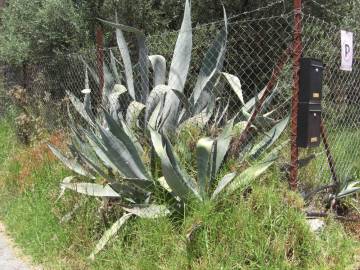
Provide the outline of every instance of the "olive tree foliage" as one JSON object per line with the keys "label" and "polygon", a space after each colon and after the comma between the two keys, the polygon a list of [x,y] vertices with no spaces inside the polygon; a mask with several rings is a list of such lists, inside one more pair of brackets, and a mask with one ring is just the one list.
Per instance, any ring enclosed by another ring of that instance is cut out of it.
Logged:
{"label": "olive tree foliage", "polygon": [[[185,1],[181,0],[7,0],[6,6],[1,12],[0,59],[12,63],[21,63],[33,60],[43,56],[52,56],[57,53],[77,52],[80,48],[93,47],[95,42],[95,29],[101,25],[98,18],[113,20],[115,12],[117,12],[120,23],[138,28],[148,35],[179,29],[181,22],[181,10],[183,10]],[[279,1],[275,0],[196,0],[192,1],[193,25],[215,21],[222,19],[222,5],[227,9],[229,18],[240,13],[254,10]],[[343,1],[337,0],[315,0],[326,7],[333,13],[330,13],[310,0],[304,0],[304,11],[332,22],[340,22],[349,26],[354,26],[348,19],[342,19],[341,16],[349,13],[353,18],[357,17],[360,4],[358,0]],[[264,15],[268,16],[274,13],[287,12],[293,8],[293,1],[285,0],[283,4],[277,4],[274,8],[258,13],[253,13],[249,15],[254,17]],[[112,46],[116,43],[114,37],[109,31],[105,31],[106,35],[106,46]]]}
{"label": "olive tree foliage", "polygon": [[84,46],[88,41],[88,32],[79,12],[75,8],[71,0],[8,0],[6,6],[1,13],[0,59],[8,63],[19,64],[28,61],[34,60],[42,56],[52,56],[60,52],[73,52]]}

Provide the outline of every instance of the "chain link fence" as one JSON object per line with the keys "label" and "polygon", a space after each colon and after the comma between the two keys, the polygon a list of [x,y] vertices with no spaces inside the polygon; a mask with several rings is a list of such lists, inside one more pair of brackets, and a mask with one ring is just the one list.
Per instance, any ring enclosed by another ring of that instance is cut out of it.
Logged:
{"label": "chain link fence", "polygon": [[[274,136],[274,125],[289,117],[290,111],[293,81],[293,59],[291,50],[293,41],[293,13],[279,15],[266,18],[264,11],[261,17],[241,16],[229,21],[226,53],[222,69],[210,91],[216,98],[211,117],[206,123],[210,128],[236,117],[238,123],[247,121],[251,116],[258,101],[266,88],[271,91],[249,131],[248,141],[255,145],[261,136]],[[358,163],[360,152],[360,105],[358,89],[360,81],[358,65],[359,61],[356,46],[354,68],[352,72],[340,71],[340,29],[310,15],[303,14],[303,56],[322,59],[326,66],[324,72],[323,118],[327,130],[330,147],[335,163],[335,169],[342,182],[354,176],[354,172],[360,170]],[[35,64],[31,64],[15,69],[9,66],[4,66],[5,81],[6,97],[17,84],[25,90],[24,99],[20,105],[26,108],[26,112],[41,123],[46,130],[66,129],[68,121],[67,110],[68,99],[66,95],[67,90],[82,99],[82,91],[86,85],[85,74],[87,70],[97,76],[89,76],[89,86],[91,90],[93,107],[98,109],[102,101],[102,74],[95,50],[77,55],[60,56],[50,59],[41,59]],[[206,52],[223,26],[222,21],[193,28],[193,45],[191,62],[184,93],[188,99],[192,95]],[[315,149],[300,150],[300,158],[316,157],[301,170],[299,179],[305,189],[307,184],[330,181],[331,176],[323,146]],[[146,42],[150,55],[163,55],[167,61],[167,71],[170,65],[178,33],[177,31],[147,37]],[[126,74],[117,48],[105,48],[103,63],[107,70],[103,73],[105,86],[109,74],[126,86]],[[135,53],[131,55],[133,62],[135,88],[140,89],[141,73],[138,69],[138,57]],[[286,143],[283,153],[284,169],[288,168],[290,161],[290,143]],[[132,118],[126,115],[135,111],[128,109],[130,100],[122,100],[121,109],[124,118]],[[287,142],[290,137],[290,127],[281,136],[281,142]],[[149,88],[154,89],[155,80],[150,67]],[[245,109],[251,99],[254,103],[250,110]],[[114,74],[114,65],[120,73]],[[238,154],[244,149],[236,149]],[[119,60],[114,61],[113,55]]]}

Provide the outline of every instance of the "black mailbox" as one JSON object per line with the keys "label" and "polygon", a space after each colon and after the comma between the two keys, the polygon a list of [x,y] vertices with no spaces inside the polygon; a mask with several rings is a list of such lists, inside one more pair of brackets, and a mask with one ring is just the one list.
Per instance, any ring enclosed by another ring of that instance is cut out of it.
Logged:
{"label": "black mailbox", "polygon": [[299,102],[307,102],[320,103],[322,96],[322,89],[323,71],[324,67],[322,62],[318,60],[309,58],[301,58],[300,75],[300,85]]}
{"label": "black mailbox", "polygon": [[297,143],[298,147],[315,147],[319,146],[320,142],[320,136],[321,114],[321,104],[317,103],[299,103],[298,118],[298,130]]}
{"label": "black mailbox", "polygon": [[299,101],[298,118],[297,141],[297,146],[306,148],[309,147],[316,147],[320,145],[320,139],[321,114],[322,110],[321,105],[323,72],[324,66],[322,62],[318,60],[309,58],[301,58],[300,77],[300,84]]}

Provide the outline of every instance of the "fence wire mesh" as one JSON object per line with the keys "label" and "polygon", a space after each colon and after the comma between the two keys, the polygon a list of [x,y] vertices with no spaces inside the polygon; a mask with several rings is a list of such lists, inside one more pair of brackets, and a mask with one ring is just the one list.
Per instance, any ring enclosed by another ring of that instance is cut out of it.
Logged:
{"label": "fence wire mesh", "polygon": [[[266,87],[273,86],[251,128],[247,140],[254,145],[264,136],[275,136],[274,126],[289,116],[290,111],[293,81],[292,73],[293,63],[291,48],[293,41],[293,13],[276,16],[256,18],[250,17],[239,17],[229,22],[226,52],[223,66],[214,83],[214,87],[208,90],[215,98],[215,103],[209,120],[209,114],[199,111],[200,123],[206,123],[210,130],[235,117],[238,124],[243,125],[255,110],[246,108],[248,102],[252,100],[256,105]],[[112,89],[116,85],[127,85],[125,70],[118,48],[104,48],[104,79],[105,89],[101,87],[102,79],[93,79],[101,74],[95,50],[80,54],[61,56],[50,59],[42,59],[34,63],[15,69],[10,66],[3,66],[7,96],[10,92],[13,101],[25,109],[24,113],[32,116],[33,120],[40,121],[43,127],[48,130],[66,129],[69,119],[67,115],[68,100],[65,90],[82,99],[82,91],[86,86],[85,76],[86,70],[97,75],[90,76],[89,83],[94,108],[98,108],[102,102],[104,91],[109,91],[108,86]],[[340,29],[310,15],[303,14],[303,56],[322,59],[326,66],[324,73],[323,118],[327,130],[330,147],[335,163],[335,170],[342,181],[352,177],[360,154],[360,133],[359,68],[359,63],[356,46],[354,68],[352,72],[339,71],[340,55]],[[191,62],[184,90],[185,97],[190,98],[196,85],[200,70],[208,49],[223,26],[222,21],[194,28]],[[301,169],[299,180],[304,185],[308,183],[331,181],[331,176],[323,146],[315,149],[302,150],[299,158],[315,157],[308,166]],[[163,55],[167,62],[167,75],[172,58],[178,32],[170,32],[159,35],[147,36],[146,42],[150,55]],[[145,95],[139,96],[137,104],[131,104],[129,98],[122,99],[115,95],[120,102],[120,113],[128,122],[135,118],[130,114],[136,114],[137,126],[141,129],[144,125],[137,119],[143,119],[144,114]],[[143,89],[141,83],[141,73],[138,54],[131,52],[134,74],[134,89]],[[290,143],[286,143],[290,137],[288,129],[280,138],[286,145],[283,152],[284,169],[288,171],[290,160]],[[211,59],[205,62],[204,70],[208,72],[207,67],[217,57],[216,50],[207,55]],[[149,89],[153,89],[157,81],[150,67]],[[82,121],[80,115],[74,114],[75,121]],[[107,86],[110,74],[114,80]],[[235,154],[240,155],[243,149],[238,148]],[[130,48],[137,48],[136,44],[131,43]],[[251,155],[250,160],[255,159],[257,155]],[[84,62],[88,64],[88,68],[84,67]],[[118,73],[114,72],[114,65]]]}

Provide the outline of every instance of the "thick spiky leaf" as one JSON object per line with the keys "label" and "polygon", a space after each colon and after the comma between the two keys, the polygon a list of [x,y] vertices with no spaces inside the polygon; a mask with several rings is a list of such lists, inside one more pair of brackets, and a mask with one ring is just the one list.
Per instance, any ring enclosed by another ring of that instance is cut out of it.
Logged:
{"label": "thick spiky leaf", "polygon": [[130,54],[128,46],[121,29],[123,29],[121,26],[120,28],[118,23],[117,25],[117,15],[116,18],[116,38],[119,50],[121,55],[125,70],[126,83],[129,94],[133,99],[134,101],[136,98],[134,84],[133,71],[132,64],[130,56]]}
{"label": "thick spiky leaf", "polygon": [[185,109],[188,114],[192,114],[194,109],[192,105],[190,103],[186,96],[181,92],[177,90],[172,89],[172,90],[176,95],[180,101],[183,105]]}
{"label": "thick spiky leaf", "polygon": [[91,183],[61,183],[61,188],[69,189],[81,194],[97,197],[103,197],[116,198],[121,196],[116,192],[108,185],[102,185]]}
{"label": "thick spiky leaf", "polygon": [[255,105],[257,100],[261,99],[261,98],[264,94],[266,90],[266,86],[265,88],[253,97],[247,102],[245,104],[242,108],[241,110],[244,111],[249,112]]}
{"label": "thick spiky leaf", "polygon": [[66,157],[57,149],[53,146],[52,145],[48,145],[48,146],[52,152],[61,162],[71,170],[80,175],[93,178],[93,176],[81,165],[75,160],[72,160]]}
{"label": "thick spiky leaf", "polygon": [[172,148],[170,143],[164,135],[161,135],[157,132],[151,129],[150,128],[151,137],[154,148],[161,161],[162,167],[162,171],[166,181],[175,194],[185,201],[190,197],[188,196],[193,196],[201,200],[202,200],[197,188],[195,181],[182,170],[179,165],[176,159]]}
{"label": "thick spiky leaf", "polygon": [[147,127],[157,130],[159,130],[159,119],[161,115],[162,104],[160,103],[158,103],[155,109],[152,113],[148,121]]}
{"label": "thick spiky leaf", "polygon": [[219,116],[218,110],[216,117],[215,115],[214,121],[215,126],[219,126],[221,122],[224,118],[227,113],[228,113],[228,109],[230,105],[230,99],[229,99],[225,107],[223,108],[222,109],[219,105],[219,110],[222,110],[222,112]]}
{"label": "thick spiky leaf", "polygon": [[226,186],[235,178],[236,174],[237,173],[231,173],[226,175],[220,180],[220,181],[217,187],[213,193],[211,199],[215,199]]}
{"label": "thick spiky leaf", "polygon": [[[78,98],[74,96],[71,92],[67,91],[67,94],[74,107],[81,116],[92,126],[94,126],[94,121],[95,121],[94,117],[90,111],[89,110],[89,104],[83,104]],[[87,107],[84,106],[86,105]]]}
{"label": "thick spiky leaf", "polygon": [[112,74],[106,64],[104,64],[103,67],[104,82],[103,89],[101,89],[102,97],[102,102],[103,106],[107,106],[109,102],[109,97],[112,92],[113,89],[116,82]]}
{"label": "thick spiky leaf", "polygon": [[173,89],[183,92],[189,68],[191,59],[192,43],[192,37],[191,14],[191,9],[190,5],[189,0],[186,0],[185,5],[185,10],[183,19],[181,27],[175,47],[173,57],[170,68],[168,86]]}
{"label": "thick spiky leaf", "polygon": [[86,68],[87,71],[89,71],[92,77],[97,84],[99,84],[99,78],[97,74],[84,59],[82,56],[79,57],[80,59],[83,63]]}
{"label": "thick spiky leaf", "polygon": [[88,141],[91,146],[99,159],[102,161],[107,168],[111,168],[112,170],[117,171],[117,169],[115,165],[110,160],[105,152],[106,152],[104,145],[99,141],[101,140],[91,132],[84,129],[83,128],[84,134],[85,134]]}
{"label": "thick spiky leaf", "polygon": [[272,149],[269,153],[266,154],[262,160],[262,161],[266,163],[266,162],[275,161],[278,159],[279,155],[284,147],[288,145],[290,140],[286,140],[280,144]]}
{"label": "thick spiky leaf", "polygon": [[144,35],[144,33],[140,30],[134,27],[129,26],[118,23],[117,16],[115,16],[116,18],[116,23],[112,22],[98,18],[98,20],[106,24],[122,31],[123,31],[136,34],[137,35]]}
{"label": "thick spiky leaf", "polygon": [[110,113],[113,117],[116,117],[119,111],[121,111],[122,108],[122,104],[120,104],[119,99],[123,94],[127,93],[127,90],[123,85],[117,84],[116,83],[111,93],[108,97],[108,106]]}
{"label": "thick spiky leaf", "polygon": [[[75,176],[67,176],[69,177],[64,178],[62,182],[60,183],[69,183],[75,179]],[[65,193],[65,189],[64,187],[60,187],[60,193],[57,199],[55,200],[57,201],[62,198]]]}
{"label": "thick spiky leaf", "polygon": [[162,187],[167,191],[170,193],[172,193],[172,191],[168,184],[163,176],[159,178],[158,177],[158,181],[161,186]]}
{"label": "thick spiky leaf", "polygon": [[145,110],[145,105],[141,103],[136,101],[132,101],[129,105],[127,109],[126,118],[126,122],[129,127],[133,129],[137,127],[138,127],[139,115],[140,117],[141,113]]}
{"label": "thick spiky leaf", "polygon": [[[185,85],[191,60],[192,42],[191,10],[189,0],[186,0],[185,5],[185,10],[182,25],[179,33],[174,52],[169,72],[168,86],[173,89],[183,92]],[[179,105],[180,101],[177,97],[175,93],[171,91],[167,93],[162,114],[161,125],[165,132],[173,132],[177,125],[178,115],[180,110]]]}
{"label": "thick spiky leaf", "polygon": [[273,145],[277,140],[283,132],[288,124],[289,120],[289,116],[288,116],[274,126],[270,131],[266,132],[264,138],[258,144],[253,147],[250,153],[251,158],[256,158]]}
{"label": "thick spiky leaf", "polygon": [[160,85],[164,85],[166,81],[166,58],[161,55],[152,55],[148,57],[152,65],[154,76],[154,84],[155,86]]}
{"label": "thick spiky leaf", "polygon": [[172,91],[165,93],[165,99],[163,105],[163,109],[161,110],[161,114],[160,125],[165,133],[172,132],[176,129],[178,121],[178,117],[180,110],[180,101],[177,95]]}
{"label": "thick spiky leaf", "polygon": [[207,52],[204,58],[193,93],[194,103],[196,103],[201,94],[202,91],[206,88],[211,91],[215,83],[213,79],[214,75],[222,69],[226,48],[227,38],[228,29],[227,31],[227,18],[226,13],[224,8],[224,22],[225,24],[215,39],[212,45]]}
{"label": "thick spiky leaf", "polygon": [[[254,124],[259,128],[266,127],[270,127],[276,124],[277,122],[277,121],[269,117],[266,117],[262,115],[257,115],[255,119]],[[245,118],[249,121],[252,115],[253,114],[248,113],[246,110],[242,109],[241,113],[245,116]]]}
{"label": "thick spiky leaf", "polygon": [[100,175],[100,176],[109,181],[113,181],[109,175],[101,168],[101,166],[93,162],[80,152],[78,152],[79,160],[83,163],[86,168],[88,168],[94,172],[94,174]]}
{"label": "thick spiky leaf", "polygon": [[158,218],[168,216],[170,213],[169,209],[166,206],[162,205],[156,205],[152,204],[150,205],[140,205],[129,208],[125,207],[123,207],[124,210],[137,216],[141,218],[145,218],[150,219]]}
{"label": "thick spiky leaf", "polygon": [[165,94],[172,90],[166,85],[161,85],[163,84],[155,86],[155,87],[151,92],[147,99],[145,109],[145,121],[147,124],[149,120],[152,115],[154,110],[164,97]]}
{"label": "thick spiky leaf", "polygon": [[79,209],[81,205],[82,203],[83,205],[83,201],[80,201],[80,203],[75,203],[74,207],[68,212],[60,219],[59,223],[62,224],[69,222],[74,216],[75,214]]}
{"label": "thick spiky leaf", "polygon": [[120,122],[122,127],[124,131],[134,144],[139,154],[142,155],[144,151],[140,143],[138,138],[134,132],[129,128],[123,119],[119,119],[119,123]]}
{"label": "thick spiky leaf", "polygon": [[243,96],[242,88],[240,80],[237,76],[227,73],[223,72],[222,73],[229,83],[232,89],[239,99],[242,104],[245,105],[245,104]]}
{"label": "thick spiky leaf", "polygon": [[[148,50],[146,46],[146,41],[144,32],[136,28],[124,25],[118,23],[117,14],[115,14],[116,22],[114,23],[99,19],[103,22],[116,28],[116,33],[118,45],[124,62],[126,79],[127,79],[127,84],[129,91],[129,93],[134,100],[145,102],[148,95],[149,89]],[[123,35],[122,31],[130,32],[135,34],[138,42],[139,55],[138,70],[140,74],[141,82],[141,87],[142,91],[136,95],[134,85],[133,74],[130,57],[129,50]]]}
{"label": "thick spiky leaf", "polygon": [[89,159],[90,161],[98,166],[100,166],[101,163],[96,154],[91,146],[86,140],[82,138],[82,135],[80,135],[79,131],[76,127],[71,124],[70,123],[71,135],[71,140],[73,145],[77,150],[77,151],[81,153]]}
{"label": "thick spiky leaf", "polygon": [[193,127],[204,128],[209,121],[211,117],[211,115],[205,110],[197,114],[192,117],[187,119],[183,122],[182,122],[178,128],[179,132],[180,131],[189,127]]}
{"label": "thick spiky leaf", "polygon": [[[181,118],[179,118],[178,123],[180,124],[179,129],[182,129],[183,127],[192,126],[196,126],[200,128],[201,128],[205,127],[211,118],[214,112],[215,104],[215,98],[211,93],[210,95],[207,91],[203,91],[197,103],[190,114],[186,114]],[[201,109],[200,111],[198,110]]]}
{"label": "thick spiky leaf", "polygon": [[260,163],[252,166],[248,168],[237,176],[236,178],[232,180],[232,182],[228,185],[226,189],[228,193],[229,193],[233,192],[238,189],[247,187],[251,182],[260,176],[267,171],[270,166],[274,163],[274,159],[273,161],[269,161]]}
{"label": "thick spiky leaf", "polygon": [[113,239],[119,230],[133,214],[129,213],[125,214],[118,220],[106,231],[105,232],[97,244],[95,248],[91,254],[90,253],[89,259],[93,260],[95,259],[95,255],[99,253],[100,251],[104,249],[104,248],[111,239]]}
{"label": "thick spiky leaf", "polygon": [[234,119],[233,119],[228,122],[228,123],[220,135],[217,140],[216,147],[216,162],[215,173],[218,171],[224,159],[227,152],[228,151],[232,136],[232,131],[234,123]]}
{"label": "thick spiky leaf", "polygon": [[135,161],[139,167],[143,167],[143,171],[145,168],[141,159],[140,156],[143,152],[142,148],[136,145],[140,143],[135,138],[128,134],[128,133],[125,128],[124,129],[125,125],[126,124],[120,125],[104,110],[105,121],[107,122],[110,132],[124,144],[128,150],[133,156]]}
{"label": "thick spiky leaf", "polygon": [[118,73],[117,65],[117,61],[111,49],[110,50],[110,59],[111,69],[113,74],[115,78],[115,80],[117,84],[121,84],[121,77],[119,71]]}
{"label": "thick spiky leaf", "polygon": [[197,143],[196,149],[197,159],[197,163],[198,177],[200,194],[204,198],[205,195],[211,181],[213,168],[211,167],[215,166],[213,160],[214,154],[214,150],[216,146],[216,142],[210,138],[201,138]]}
{"label": "thick spiky leaf", "polygon": [[266,98],[261,108],[260,113],[261,114],[265,114],[265,113],[268,109],[272,103],[272,102],[276,96],[278,89],[278,84],[276,84],[273,88],[269,94]]}
{"label": "thick spiky leaf", "polygon": [[124,143],[117,138],[110,132],[98,125],[98,127],[103,143],[105,147],[105,153],[108,157],[111,162],[115,165],[118,171],[126,177],[129,178],[146,179],[150,179],[142,163],[140,167],[136,161],[137,158],[135,153],[131,153]]}
{"label": "thick spiky leaf", "polygon": [[338,199],[345,198],[343,197],[349,196],[355,193],[360,192],[360,181],[355,181],[348,183],[342,190],[342,191],[337,194],[336,197]]}

